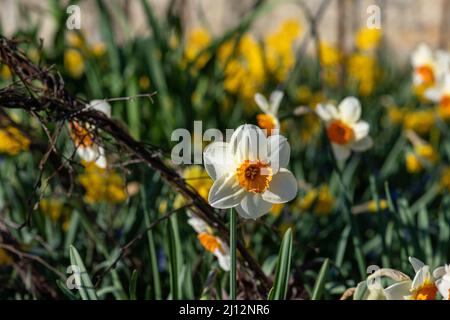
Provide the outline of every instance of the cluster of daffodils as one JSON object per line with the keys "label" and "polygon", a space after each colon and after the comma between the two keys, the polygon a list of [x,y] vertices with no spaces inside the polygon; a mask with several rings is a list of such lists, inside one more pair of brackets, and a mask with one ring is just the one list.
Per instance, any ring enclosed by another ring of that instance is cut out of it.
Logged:
{"label": "cluster of daffodils", "polygon": [[207,172],[214,182],[209,193],[208,201],[214,207],[221,209],[234,208],[244,219],[255,219],[269,212],[274,204],[286,203],[296,197],[298,186],[294,175],[286,168],[288,164],[290,155],[290,147],[286,138],[278,134],[267,137],[259,127],[252,125],[246,124],[237,128],[231,137],[230,142],[215,142],[207,146],[204,151],[204,164]]}
{"label": "cluster of daffodils", "polygon": [[[283,22],[275,32],[266,36],[261,43],[254,36],[249,33],[244,34],[238,38],[233,38],[227,41],[220,46],[217,52],[218,59],[224,74],[224,87],[227,92],[241,97],[245,100],[250,101],[256,93],[262,89],[268,78],[273,78],[277,81],[282,81],[286,79],[295,62],[295,45],[301,34],[301,28],[299,23],[294,20],[288,20]],[[185,46],[183,64],[194,62],[194,66],[198,69],[202,69],[212,55],[204,50],[211,44],[213,38],[209,31],[203,28],[195,28],[189,32]]]}
{"label": "cluster of daffodils", "polygon": [[344,161],[351,155],[351,151],[360,152],[365,151],[372,147],[373,142],[369,134],[370,127],[368,123],[360,119],[361,115],[361,106],[359,100],[354,97],[347,97],[339,104],[337,108],[332,104],[328,103],[318,105],[316,111],[318,115],[324,122],[326,126],[326,132],[335,156],[338,161]]}
{"label": "cluster of daffodils", "polygon": [[323,69],[322,77],[326,84],[330,86],[337,86],[339,79],[339,68],[341,65],[345,67],[347,72],[348,85],[356,88],[361,96],[368,96],[373,92],[376,82],[380,75],[378,63],[376,56],[376,51],[379,47],[382,39],[382,32],[378,29],[363,28],[358,31],[355,38],[355,51],[350,55],[346,55],[336,47],[324,41],[320,43],[320,62]]}
{"label": "cluster of daffodils", "polygon": [[[409,259],[415,273],[412,281],[409,277],[398,271],[385,268],[384,272],[379,272],[375,277],[371,276],[367,283],[367,290],[361,298],[367,300],[434,300],[439,299],[450,300],[450,267],[447,265],[436,268],[432,273],[430,267],[416,258],[410,257]],[[381,281],[375,281],[384,274],[397,282],[385,288],[381,287]]]}
{"label": "cluster of daffodils", "polygon": [[0,154],[5,154],[9,155],[14,156],[24,151],[28,150],[30,145],[30,141],[20,130],[12,126],[8,126],[4,128],[0,128]]}
{"label": "cluster of daffodils", "polygon": [[215,255],[218,261],[219,265],[224,271],[228,272],[230,269],[230,251],[228,246],[219,237],[214,235],[212,228],[204,221],[191,212],[188,212],[189,219],[188,220],[188,224],[191,225],[197,234],[197,238],[201,245],[209,252]]}

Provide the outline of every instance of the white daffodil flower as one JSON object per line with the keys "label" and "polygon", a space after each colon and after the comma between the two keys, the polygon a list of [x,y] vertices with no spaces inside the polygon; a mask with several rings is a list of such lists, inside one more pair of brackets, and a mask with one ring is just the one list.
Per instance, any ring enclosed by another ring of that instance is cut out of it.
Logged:
{"label": "white daffodil flower", "polygon": [[218,261],[219,265],[224,271],[228,272],[230,269],[230,251],[228,246],[218,237],[212,234],[212,230],[208,224],[191,212],[187,212],[189,217],[188,222],[198,234],[197,237],[202,246],[208,251],[214,254]]}
{"label": "white daffodil flower", "polygon": [[386,296],[388,300],[435,300],[436,296],[438,290],[436,286],[432,274],[431,276],[430,268],[418,259],[412,257],[408,258],[416,273],[414,279],[395,283],[384,290]]}
{"label": "white daffodil flower", "polygon": [[441,82],[435,86],[430,88],[425,91],[425,97],[431,101],[438,104],[438,111],[439,115],[446,119],[450,117],[450,70],[445,75],[442,82]]}
{"label": "white daffodil flower", "polygon": [[443,51],[439,50],[434,54],[430,47],[422,42],[415,50],[412,54],[411,58],[411,62],[413,69],[413,82],[415,86],[426,85],[432,85],[437,82],[441,81],[443,76],[445,72],[449,71],[450,65],[450,55]]}
{"label": "white daffodil flower", "polygon": [[280,124],[277,115],[279,107],[284,95],[283,91],[275,91],[270,95],[269,102],[261,93],[256,93],[254,98],[256,103],[263,112],[263,114],[258,114],[257,117],[258,126],[263,129],[267,130],[267,134],[268,136],[274,133],[279,133],[275,131],[280,129]]}
{"label": "white daffodil flower", "polygon": [[373,142],[370,136],[368,136],[370,127],[368,123],[360,119],[361,115],[361,106],[359,100],[354,97],[347,97],[341,102],[337,108],[331,104],[318,104],[316,112],[320,118],[324,121],[326,125],[327,135],[332,145],[333,152],[337,160],[342,161],[347,159],[350,155],[352,151],[361,152],[367,150],[372,147]]}
{"label": "white daffodil flower", "polygon": [[206,147],[204,153],[204,166],[214,183],[209,193],[209,202],[213,207],[221,209],[235,208],[242,217],[248,219],[255,219],[269,212],[273,204],[285,203],[295,198],[298,189],[296,180],[293,174],[286,168],[288,164],[290,155],[290,147],[286,138],[278,134],[266,137],[262,130],[254,125],[245,124],[239,127],[233,134],[229,143],[223,142],[214,142]]}
{"label": "white daffodil flower", "polygon": [[[89,124],[81,124],[74,121],[69,124],[70,135],[75,145],[78,156],[82,159],[87,162],[95,162],[98,167],[102,168],[106,168],[107,164],[104,148],[95,143],[94,138],[91,132],[89,132]],[[101,100],[92,100],[87,107],[105,113],[109,118],[111,115],[111,107],[108,102]]]}
{"label": "white daffodil flower", "polygon": [[423,84],[432,84],[435,80],[436,75],[435,74],[435,59],[433,53],[431,49],[427,44],[421,43],[413,52],[411,56],[411,62],[413,69],[413,83],[417,86]]}
{"label": "white daffodil flower", "polygon": [[443,299],[444,300],[450,300],[450,265],[446,265],[441,267],[436,268],[434,272],[433,273],[434,278],[437,279],[435,283],[437,288]]}

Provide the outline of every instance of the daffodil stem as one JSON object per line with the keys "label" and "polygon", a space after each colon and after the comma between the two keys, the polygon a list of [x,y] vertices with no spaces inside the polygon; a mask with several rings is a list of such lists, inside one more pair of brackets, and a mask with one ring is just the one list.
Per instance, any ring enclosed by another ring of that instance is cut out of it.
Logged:
{"label": "daffodil stem", "polygon": [[230,300],[236,300],[236,271],[237,267],[236,260],[236,245],[237,241],[236,236],[237,232],[236,231],[236,225],[237,215],[234,209],[230,209],[230,222],[229,226],[230,230],[230,256],[231,260],[230,271]]}

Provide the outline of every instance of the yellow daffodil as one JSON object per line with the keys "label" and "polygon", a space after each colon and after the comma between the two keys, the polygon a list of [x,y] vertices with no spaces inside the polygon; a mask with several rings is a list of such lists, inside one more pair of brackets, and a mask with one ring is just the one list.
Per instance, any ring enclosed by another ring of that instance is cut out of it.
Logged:
{"label": "yellow daffodil", "polygon": [[365,212],[372,213],[377,213],[375,212],[386,210],[388,207],[388,202],[384,199],[380,199],[378,202],[374,200],[352,207],[352,213],[354,214],[367,213]]}
{"label": "yellow daffodil", "polygon": [[435,125],[435,119],[433,110],[429,109],[419,110],[415,111],[407,112],[406,113],[403,120],[403,125],[405,129],[410,129],[419,134],[424,135],[430,132],[430,129]]}
{"label": "yellow daffodil", "polygon": [[208,60],[210,56],[209,54],[205,53],[200,56],[198,56],[203,50],[209,46],[212,40],[212,37],[208,30],[204,28],[198,27],[190,31],[188,35],[187,40],[186,46],[184,54],[187,62],[192,62],[196,59],[195,65],[197,69],[201,69],[205,65]]}
{"label": "yellow daffodil", "polygon": [[328,67],[333,67],[338,66],[341,60],[341,54],[337,48],[325,42],[321,42],[320,45],[320,62],[323,66]]}
{"label": "yellow daffodil", "polygon": [[371,28],[373,29],[365,28],[363,28],[358,31],[355,38],[355,44],[357,48],[358,49],[364,51],[374,50],[374,49],[378,48],[382,38],[382,33],[380,29]]}
{"label": "yellow daffodil", "polygon": [[27,151],[30,145],[30,141],[20,130],[12,126],[8,126],[4,128],[0,128],[0,153],[2,153],[14,156],[18,154],[23,151]]}
{"label": "yellow daffodil", "polygon": [[348,58],[347,65],[347,71],[350,82],[354,82],[357,86],[360,96],[368,96],[373,92],[378,75],[378,64],[376,58],[372,55],[365,54],[359,53],[355,53]]}
{"label": "yellow daffodil", "polygon": [[311,211],[318,215],[322,216],[330,214],[335,204],[335,198],[327,185],[323,185],[318,188],[314,188],[308,187],[305,195],[297,201],[296,206],[303,212]]}
{"label": "yellow daffodil", "polygon": [[335,157],[339,160],[346,160],[350,155],[352,151],[360,152],[365,151],[372,147],[373,143],[369,135],[368,137],[370,127],[368,123],[360,119],[361,115],[361,106],[359,100],[354,97],[347,97],[339,104],[338,108],[331,104],[318,104],[316,111],[320,118],[325,122],[326,126],[327,135],[331,143]]}
{"label": "yellow daffodil", "polygon": [[70,48],[65,51],[64,56],[64,64],[65,68],[71,77],[75,78],[79,78],[83,75],[85,68],[85,64],[84,59],[80,51],[79,50]]}
{"label": "yellow daffodil", "polygon": [[119,203],[125,201],[128,196],[126,193],[126,186],[122,177],[114,171],[99,167],[95,162],[85,163],[85,172],[77,177],[79,182],[87,192],[85,196],[86,202],[91,204],[100,202]]}
{"label": "yellow daffodil", "polygon": [[200,196],[206,200],[208,199],[208,195],[211,188],[213,184],[213,182],[206,171],[202,167],[198,165],[193,165],[195,166],[190,166],[183,170],[183,177],[188,185],[198,192]]}
{"label": "yellow daffodil", "polygon": [[290,147],[286,138],[280,135],[271,135],[268,139],[259,127],[247,124],[239,127],[233,134],[229,143],[223,142],[214,142],[207,147],[204,152],[204,159],[205,169],[214,181],[213,185],[210,191],[208,201],[212,206],[220,209],[235,208],[242,217],[248,219],[255,219],[269,212],[274,204],[285,203],[295,198],[297,191],[297,182],[293,174],[286,168],[288,164],[290,155]]}

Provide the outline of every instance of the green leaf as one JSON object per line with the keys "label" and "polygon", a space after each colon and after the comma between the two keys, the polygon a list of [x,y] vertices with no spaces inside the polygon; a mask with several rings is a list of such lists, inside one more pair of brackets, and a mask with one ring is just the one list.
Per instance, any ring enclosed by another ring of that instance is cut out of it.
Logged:
{"label": "green leaf", "polygon": [[326,277],[329,267],[329,259],[327,258],[322,265],[321,270],[320,268],[319,274],[316,280],[313,291],[311,300],[318,300],[321,298],[323,291],[325,283]]}
{"label": "green leaf", "polygon": [[129,289],[129,294],[130,300],[135,300],[137,299],[136,296],[137,283],[138,275],[137,270],[134,270],[131,277]]}
{"label": "green leaf", "polygon": [[79,269],[80,274],[81,286],[79,290],[81,296],[83,300],[98,300],[97,293],[96,295],[95,289],[91,281],[91,279],[79,254],[76,248],[71,245],[69,249],[70,260],[72,265],[77,266]]}
{"label": "green leaf", "polygon": [[169,261],[170,269],[169,267],[170,279],[170,286],[171,296],[173,300],[177,300],[181,299],[181,295],[179,283],[178,255],[177,253],[178,251],[174,228],[172,221],[169,218],[168,229],[169,257]]}
{"label": "green leaf", "polygon": [[278,260],[274,285],[269,295],[269,300],[282,300],[286,299],[287,292],[288,288],[288,283],[290,275],[291,260],[292,252],[292,232],[290,228],[289,228],[284,235],[281,245]]}

